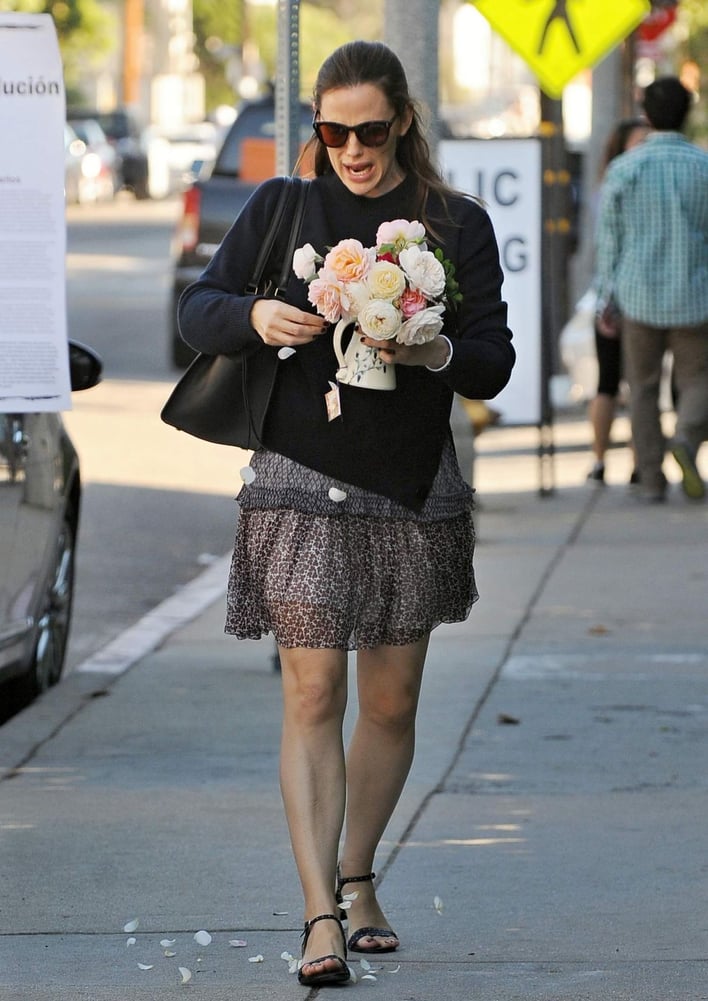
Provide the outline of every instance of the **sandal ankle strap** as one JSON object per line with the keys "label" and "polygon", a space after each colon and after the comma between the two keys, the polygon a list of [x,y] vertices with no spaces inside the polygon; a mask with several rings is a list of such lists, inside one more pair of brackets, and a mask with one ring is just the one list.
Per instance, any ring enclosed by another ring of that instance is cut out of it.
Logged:
{"label": "sandal ankle strap", "polygon": [[341,875],[341,871],[338,870],[337,879],[339,890],[346,884],[351,883],[374,881],[377,875],[374,872],[364,875],[344,877]]}

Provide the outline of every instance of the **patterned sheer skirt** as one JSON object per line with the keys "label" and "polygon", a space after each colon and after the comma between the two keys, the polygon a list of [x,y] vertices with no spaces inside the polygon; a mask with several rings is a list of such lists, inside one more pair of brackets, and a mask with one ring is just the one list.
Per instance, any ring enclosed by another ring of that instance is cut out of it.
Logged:
{"label": "patterned sheer skirt", "polygon": [[264,451],[253,454],[250,475],[239,496],[240,513],[228,587],[225,631],[241,639],[257,639],[271,632],[279,646],[351,650],[414,643],[440,624],[465,620],[477,596],[473,565],[475,536],[472,515],[474,493],[462,477],[451,440],[444,450],[437,476],[422,512],[418,515],[384,497],[331,479],[275,453]]}

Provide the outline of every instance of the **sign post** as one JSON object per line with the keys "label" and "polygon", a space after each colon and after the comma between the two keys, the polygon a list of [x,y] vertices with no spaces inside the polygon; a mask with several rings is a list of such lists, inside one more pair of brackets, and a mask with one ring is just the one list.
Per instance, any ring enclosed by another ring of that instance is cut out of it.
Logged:
{"label": "sign post", "polygon": [[34,412],[66,410],[71,406],[66,314],[65,265],[64,131],[65,105],[62,65],[53,20],[49,14],[0,13],[0,134],[4,137],[0,147],[0,390],[0,410],[7,412]]}

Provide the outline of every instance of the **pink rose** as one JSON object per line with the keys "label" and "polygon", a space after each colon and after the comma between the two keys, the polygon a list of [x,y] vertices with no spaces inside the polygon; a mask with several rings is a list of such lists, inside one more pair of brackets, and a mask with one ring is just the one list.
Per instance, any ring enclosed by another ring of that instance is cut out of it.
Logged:
{"label": "pink rose", "polygon": [[331,323],[336,323],[342,315],[342,287],[335,275],[323,269],[319,272],[319,276],[311,281],[308,287],[308,299],[315,307],[318,313]]}
{"label": "pink rose", "polygon": [[400,299],[399,305],[403,315],[406,319],[423,310],[428,306],[428,301],[424,295],[418,289],[407,288]]}

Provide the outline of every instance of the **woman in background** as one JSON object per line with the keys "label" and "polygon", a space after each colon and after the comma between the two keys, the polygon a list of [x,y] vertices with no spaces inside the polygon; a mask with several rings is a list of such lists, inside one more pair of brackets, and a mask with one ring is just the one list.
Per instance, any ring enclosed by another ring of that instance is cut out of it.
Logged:
{"label": "woman in background", "polygon": [[[594,463],[588,475],[588,481],[605,482],[605,455],[610,445],[612,425],[614,421],[622,376],[621,341],[621,315],[611,305],[600,320],[595,322],[595,341],[598,364],[598,386],[596,395],[589,405],[588,414],[593,433],[592,450],[594,457]],[[651,128],[645,120],[638,118],[621,120],[613,130],[607,140],[601,165],[601,179],[610,161],[617,156],[626,153],[645,139]],[[633,471],[630,483],[636,483],[636,475]]]}

